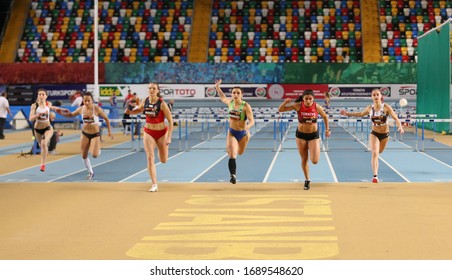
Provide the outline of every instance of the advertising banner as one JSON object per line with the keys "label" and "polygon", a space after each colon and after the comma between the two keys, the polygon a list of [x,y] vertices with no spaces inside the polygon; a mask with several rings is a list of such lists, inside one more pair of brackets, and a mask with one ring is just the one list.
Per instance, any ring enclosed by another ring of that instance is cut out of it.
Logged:
{"label": "advertising banner", "polygon": [[[160,92],[161,97],[165,99],[201,99],[205,98],[205,85],[179,84],[159,84]],[[112,84],[110,85],[99,85],[100,98],[102,101],[106,101],[112,96],[113,92],[116,92],[117,100],[123,100],[127,96],[129,89],[133,95],[135,92],[139,98],[142,99],[148,97],[148,84],[133,84],[129,85],[125,84],[121,84],[117,85]],[[88,88],[94,88],[94,85],[88,85]]]}
{"label": "advertising banner", "polygon": [[105,97],[110,98],[115,93],[118,99],[119,100],[124,99],[125,95],[126,97],[128,92],[129,86],[127,85],[100,85],[99,88],[99,94],[101,99],[104,99]]}
{"label": "advertising banner", "polygon": [[73,94],[77,92],[83,92],[87,90],[86,84],[61,84],[57,85],[39,85],[33,86],[33,90],[37,93],[38,88],[43,88],[47,91],[48,95],[48,100],[51,101],[53,100],[68,101]]}
{"label": "advertising banner", "polygon": [[313,90],[315,95],[315,99],[324,99],[324,93],[328,91],[328,84],[272,84],[268,86],[268,90],[267,99],[283,99],[290,98],[295,99],[302,94],[304,90],[309,89]]}
{"label": "advertising banner", "polygon": [[354,84],[356,85],[333,85],[329,87],[329,92],[332,99],[355,98],[353,99],[366,98],[371,98],[371,94],[373,89],[378,88],[384,98],[391,98],[391,86],[385,86],[365,85],[360,85]]}
{"label": "advertising banner", "polygon": [[[250,84],[252,85],[240,85],[238,86],[242,89],[243,93],[243,98],[249,99],[252,98],[266,99],[267,97],[267,85],[265,84],[254,84],[256,85]],[[214,86],[212,85],[206,85],[204,86],[205,92],[205,97],[208,98],[219,98],[219,96]],[[227,97],[231,97],[231,93],[234,87],[239,85],[228,85],[221,84],[220,87]]]}
{"label": "advertising banner", "polygon": [[168,99],[202,99],[205,97],[204,92],[204,85],[178,84],[160,84],[160,93],[163,98]]}
{"label": "advertising banner", "polygon": [[395,98],[399,99],[404,98],[411,101],[415,101],[417,96],[417,85],[415,84],[405,84],[407,85],[399,84],[394,84],[396,85],[391,85],[391,95]]}

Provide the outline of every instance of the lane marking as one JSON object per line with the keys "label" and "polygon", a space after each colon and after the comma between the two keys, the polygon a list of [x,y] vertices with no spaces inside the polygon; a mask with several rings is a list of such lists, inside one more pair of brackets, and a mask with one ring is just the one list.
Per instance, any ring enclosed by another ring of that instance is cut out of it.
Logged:
{"label": "lane marking", "polygon": [[205,174],[210,170],[217,164],[221,161],[226,157],[229,155],[226,153],[212,164],[209,166],[203,171],[190,181],[188,182],[192,182],[191,183],[196,181],[197,180]]}
{"label": "lane marking", "polygon": [[[333,177],[334,182],[337,183],[338,183],[338,179],[336,173],[329,157],[328,152],[324,152],[330,171]],[[322,143],[323,149],[325,151],[326,150],[325,147],[324,143]]]}
{"label": "lane marking", "polygon": [[452,168],[452,166],[434,157],[430,155],[425,153],[426,152],[420,152],[420,153],[429,158],[449,168]]}
{"label": "lane marking", "polygon": [[[41,165],[40,164],[32,166],[7,173],[0,175],[0,178],[16,173],[22,172],[26,172],[25,171],[37,168]],[[68,160],[72,158],[79,157],[81,153],[77,153],[77,154],[59,159],[47,162],[46,165],[52,164],[54,163],[58,163],[59,161]],[[115,147],[129,142],[122,142],[109,147],[107,148]],[[79,170],[78,172],[80,172]],[[50,180],[49,182],[51,182]],[[22,176],[21,177],[22,179]]]}
{"label": "lane marking", "polygon": [[[212,164],[205,169],[205,170],[200,173],[195,177],[191,180],[188,182],[192,183],[199,179],[221,161],[226,157],[228,156],[227,152],[226,154],[222,156]],[[265,125],[258,129],[253,132],[255,133],[251,133],[250,136],[250,140],[251,142],[251,138],[258,132],[268,125],[268,123],[265,124]],[[212,137],[213,138],[219,137],[219,136],[223,134],[219,134]],[[194,145],[193,147],[195,147]]]}
{"label": "lane marking", "polygon": [[[106,164],[116,160],[133,154],[138,152],[134,151],[136,152],[132,152],[122,155],[123,156],[118,156],[113,158],[94,165],[92,165],[92,168]],[[84,171],[87,171],[86,168],[82,168],[84,169],[79,169],[78,171],[72,172],[63,176],[58,177],[48,181],[46,182],[54,182],[54,181],[68,177]]]}
{"label": "lane marking", "polygon": [[191,260],[240,259],[283,260],[317,259],[332,258],[339,255],[339,240],[334,223],[331,201],[327,195],[257,195],[193,195],[186,200],[181,208],[176,208],[166,219],[153,226],[152,230],[124,253],[128,256],[139,259],[184,259]]}
{"label": "lane marking", "polygon": [[[398,171],[391,165],[385,160],[383,159],[381,155],[379,155],[379,159],[383,162],[392,170],[404,180],[407,182],[411,182],[411,181]],[[368,152],[369,150],[368,146],[354,135],[351,133],[341,125],[341,127],[353,137],[357,141],[365,147]]]}
{"label": "lane marking", "polygon": [[271,172],[276,162],[277,158],[280,153],[280,152],[282,149],[283,144],[289,131],[291,127],[292,123],[290,123],[288,128],[285,133],[276,152],[275,156],[274,156],[266,173],[262,182],[265,183],[267,182]]}
{"label": "lane marking", "polygon": [[[123,182],[127,180],[144,172],[146,172],[149,170],[146,168],[133,174],[117,182],[119,182],[119,183]],[[182,151],[168,158],[168,161],[181,155],[186,152],[184,151]],[[157,166],[161,164],[160,160],[159,162],[154,165]]]}

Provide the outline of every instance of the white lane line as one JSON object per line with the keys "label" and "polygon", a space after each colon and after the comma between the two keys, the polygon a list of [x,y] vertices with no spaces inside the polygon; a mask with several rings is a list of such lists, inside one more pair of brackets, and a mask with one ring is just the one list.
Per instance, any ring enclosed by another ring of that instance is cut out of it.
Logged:
{"label": "white lane line", "polygon": [[[327,162],[333,178],[334,182],[338,182],[337,176],[335,172],[334,168],[329,157],[328,152],[324,152]],[[323,148],[324,151],[326,150],[325,147],[324,143],[322,144]]]}
{"label": "white lane line", "polygon": [[[217,164],[226,157],[228,156],[227,152],[226,154],[222,156],[212,164],[209,166],[195,177],[191,180],[190,181],[190,182],[194,182],[204,175],[205,174],[210,170]],[[250,135],[250,142],[252,137],[252,136],[258,132],[266,126],[269,124],[267,122],[265,125],[260,128],[256,130],[255,131],[255,132]],[[211,138],[214,138],[218,136],[220,136],[220,134],[217,135]]]}
{"label": "white lane line", "polygon": [[[38,165],[36,165],[29,167],[17,170],[7,173],[0,175],[0,178],[16,173],[22,172],[28,170],[36,168],[40,166],[40,164]],[[77,157],[81,156],[80,155],[78,152],[77,154],[59,159],[51,161],[49,161],[45,164],[51,164]],[[122,143],[115,144],[115,145],[104,148],[103,149],[103,150],[107,149],[128,143],[129,142],[120,142]],[[79,171],[75,172],[76,173],[81,171]],[[52,180],[53,181],[58,179],[56,179]],[[70,173],[73,174],[75,174],[74,173]],[[47,181],[50,182],[52,182],[51,181]]]}
{"label": "white lane line", "polygon": [[[133,177],[148,171],[147,168],[146,168],[131,175],[117,182],[124,182],[132,178]],[[168,158],[168,161],[173,159],[187,152],[187,151],[184,150]],[[206,140],[202,140],[201,142],[191,147],[190,149],[206,143],[208,142]],[[157,166],[161,164],[161,162],[159,162],[154,165]],[[218,137],[220,134],[213,136],[212,138]]]}
{"label": "white lane line", "polygon": [[[419,153],[439,163],[447,167],[452,168],[452,166],[432,156],[424,152],[419,151]],[[411,146],[405,143],[398,140],[395,141],[403,145],[412,149],[416,149]]]}
{"label": "white lane line", "polygon": [[[128,180],[132,178],[133,177],[148,171],[147,168],[146,168],[131,175],[119,181],[119,182],[123,182]],[[168,158],[168,161],[173,159],[187,152],[187,151],[184,150]],[[200,145],[207,143],[207,142],[208,141],[204,140],[199,143],[191,147],[190,149],[197,147]],[[211,138],[215,138],[221,136],[221,134],[219,134],[214,136]],[[155,164],[157,166],[162,163],[160,162],[159,162]]]}
{"label": "white lane line", "polygon": [[449,168],[452,168],[452,166],[432,156],[427,154],[424,152],[420,152],[420,153],[429,158]]}
{"label": "white lane line", "polygon": [[194,182],[204,175],[205,174],[217,164],[226,157],[229,155],[226,153],[212,164],[209,166],[203,171],[190,181],[190,182]]}
{"label": "white lane line", "polygon": [[291,127],[292,123],[290,123],[288,128],[287,129],[279,146],[274,157],[273,158],[271,163],[266,173],[262,182],[265,183],[267,182],[271,172],[276,162],[277,158],[280,153],[281,149],[282,151],[282,146]]}
{"label": "white lane line", "polygon": [[[401,173],[395,168],[391,165],[385,160],[384,160],[380,154],[379,159],[383,162],[392,170],[397,174],[404,180],[407,182],[411,182],[410,180]],[[351,133],[346,129],[343,129],[346,131],[360,143],[368,150],[369,150],[368,146],[354,135]]]}
{"label": "white lane line", "polygon": [[[128,156],[132,154],[136,153],[138,152],[131,152],[117,157],[115,157],[109,160],[104,161],[95,165],[92,165],[93,168],[99,166],[103,165],[107,163],[109,163],[118,159]],[[85,168],[81,169],[78,169],[80,170],[70,173],[66,174],[63,176],[58,177],[48,181],[46,182],[53,182],[57,180],[65,178],[83,171],[87,169]]]}
{"label": "white lane line", "polygon": [[[123,182],[127,180],[144,172],[146,172],[149,170],[146,168],[133,174],[117,182],[119,182],[119,183]],[[181,155],[184,153],[185,153],[185,151],[181,151],[183,152],[180,152],[168,158],[168,161]],[[157,166],[162,163],[160,162],[159,162],[154,165]]]}

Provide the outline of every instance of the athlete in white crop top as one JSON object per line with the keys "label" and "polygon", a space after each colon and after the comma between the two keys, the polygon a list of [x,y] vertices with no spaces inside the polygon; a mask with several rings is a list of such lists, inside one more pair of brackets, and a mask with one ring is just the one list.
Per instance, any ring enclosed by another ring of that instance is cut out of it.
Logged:
{"label": "athlete in white crop top", "polygon": [[99,116],[103,118],[107,126],[109,139],[114,139],[111,130],[110,121],[101,108],[94,104],[93,95],[89,92],[83,93],[83,106],[78,107],[75,111],[63,113],[61,114],[67,117],[73,117],[81,115],[83,124],[82,126],[81,145],[81,155],[84,163],[88,171],[87,179],[90,180],[93,178],[94,174],[88,155],[90,150],[93,158],[97,158],[101,153],[100,128]]}
{"label": "athlete in white crop top", "polygon": [[86,107],[87,106],[82,106],[82,110],[81,114],[82,116],[82,120],[83,124],[95,124],[99,125],[99,117],[97,113],[96,115],[95,105],[93,102],[90,109],[91,109],[89,113]]}
{"label": "athlete in white crop top", "polygon": [[372,153],[371,163],[374,176],[372,180],[373,183],[379,183],[378,174],[379,161],[378,163],[379,154],[383,152],[389,139],[389,127],[387,123],[387,118],[389,115],[395,120],[399,133],[403,134],[404,131],[400,121],[391,106],[382,102],[382,97],[379,89],[374,89],[372,92],[372,96],[373,104],[366,107],[362,112],[354,113],[341,110],[341,115],[359,117],[370,115],[372,123],[372,130],[369,139],[370,149]]}
{"label": "athlete in white crop top", "polygon": [[58,107],[52,106],[47,100],[48,95],[45,89],[38,89],[38,94],[37,98],[36,103],[32,104],[30,108],[30,113],[29,118],[30,122],[34,122],[33,128],[34,130],[34,135],[41,149],[41,162],[40,171],[44,172],[46,168],[45,164],[48,153],[48,143],[51,138],[53,134],[53,129],[50,123],[50,111],[53,110],[60,113],[62,109]]}

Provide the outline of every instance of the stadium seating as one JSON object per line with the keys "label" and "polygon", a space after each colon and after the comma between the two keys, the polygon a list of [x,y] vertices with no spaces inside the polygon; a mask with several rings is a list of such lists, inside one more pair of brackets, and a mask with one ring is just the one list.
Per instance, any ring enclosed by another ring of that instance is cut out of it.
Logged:
{"label": "stadium seating", "polygon": [[[213,0],[208,45],[207,60],[214,63],[233,62],[363,62],[360,0],[298,1],[275,1]],[[177,0],[173,1],[157,0],[137,1],[127,0],[99,1],[98,12],[98,29],[99,49],[98,58],[100,62],[187,62],[193,12],[194,0]],[[16,62],[34,62],[51,63],[56,62],[79,63],[92,62],[94,58],[94,2],[90,0],[70,0],[66,1],[32,0],[29,14],[17,52]],[[417,37],[452,17],[452,1],[440,0],[379,0],[379,20],[383,61],[412,62],[416,61]]]}
{"label": "stadium seating", "polygon": [[[263,61],[268,62],[325,62],[341,62],[347,54],[350,62],[362,62],[361,26],[360,7],[359,1],[254,1],[233,1],[213,0],[213,4],[208,58],[209,62],[222,62],[223,49],[228,53],[236,53],[228,61],[238,62],[242,61],[253,62]],[[333,58],[329,55],[337,46],[347,50]],[[330,44],[334,39],[334,45]]]}
{"label": "stadium seating", "polygon": [[443,0],[379,0],[379,14],[381,37],[381,42],[383,57],[383,61],[412,62],[416,62],[416,49],[419,36],[432,28],[440,25],[448,19],[452,17],[452,2]]}
{"label": "stadium seating", "polygon": [[[99,62],[133,62],[144,61],[174,62],[187,61],[189,32],[191,28],[194,0],[184,0],[166,1],[162,0],[146,1],[115,0],[111,1],[98,1]],[[17,55],[16,62],[90,62],[94,60],[93,52],[94,46],[94,5],[92,0],[68,1],[56,1],[32,0],[31,7]],[[151,46],[151,41],[157,42]]]}

